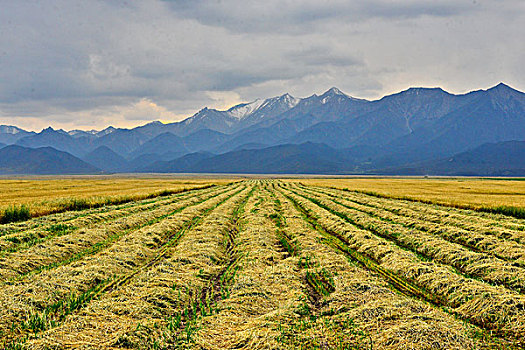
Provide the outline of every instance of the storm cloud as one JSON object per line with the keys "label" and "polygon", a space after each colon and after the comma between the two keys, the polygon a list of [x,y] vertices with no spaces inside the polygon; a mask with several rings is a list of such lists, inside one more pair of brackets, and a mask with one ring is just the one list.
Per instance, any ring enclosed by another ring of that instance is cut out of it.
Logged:
{"label": "storm cloud", "polygon": [[525,2],[518,0],[432,1],[398,0],[318,1],[247,1],[233,0],[211,1],[73,1],[29,1],[3,1],[0,16],[0,124],[13,124],[35,130],[48,126],[67,128],[102,128],[108,126],[132,126],[153,120],[173,121],[183,119],[205,106],[223,108],[239,102],[288,93],[300,97],[322,92],[334,85],[354,97],[375,98],[413,86],[440,86],[451,92],[462,92],[494,85],[501,81],[525,91],[525,39]]}

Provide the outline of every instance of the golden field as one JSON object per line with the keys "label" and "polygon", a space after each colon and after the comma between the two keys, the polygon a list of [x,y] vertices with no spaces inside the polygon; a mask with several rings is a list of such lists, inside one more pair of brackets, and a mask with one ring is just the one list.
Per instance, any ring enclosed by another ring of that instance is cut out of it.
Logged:
{"label": "golden field", "polygon": [[80,200],[92,205],[97,205],[106,201],[133,200],[143,199],[149,196],[154,196],[163,191],[175,192],[187,189],[216,184],[232,182],[232,179],[221,178],[205,179],[157,176],[153,177],[141,176],[120,177],[106,176],[83,176],[58,178],[41,176],[43,177],[24,177],[7,179],[0,179],[0,211],[12,206],[27,206],[32,216],[39,216],[60,211],[72,201]]}
{"label": "golden field", "polygon": [[[0,225],[0,348],[10,349],[376,349],[519,349],[525,347],[525,218],[362,193],[350,189],[377,192],[387,184],[354,188],[350,179],[206,179],[116,179],[68,179],[48,183],[48,189],[69,185],[94,197],[84,186],[91,184],[113,195],[121,195],[115,187],[122,186],[127,196],[156,191],[164,195],[51,214],[32,219]],[[423,178],[416,191],[431,190]],[[473,181],[464,186],[478,189],[486,184]],[[447,188],[459,187],[459,180],[451,180]],[[398,184],[396,188],[410,190],[409,184]]]}
{"label": "golden field", "polygon": [[496,180],[477,178],[470,179],[466,178],[437,179],[433,178],[350,178],[344,179],[338,178],[336,179],[293,179],[296,181],[308,184],[360,191],[375,192],[382,195],[400,198],[407,198],[447,205],[459,206],[484,207],[510,206],[525,207],[525,180],[512,180],[500,179]]}

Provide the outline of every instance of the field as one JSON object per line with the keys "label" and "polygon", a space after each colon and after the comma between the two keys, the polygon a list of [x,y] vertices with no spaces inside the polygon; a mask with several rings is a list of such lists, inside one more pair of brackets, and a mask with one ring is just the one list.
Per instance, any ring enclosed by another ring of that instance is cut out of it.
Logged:
{"label": "field", "polygon": [[[514,216],[466,209],[478,200],[465,195],[453,199],[454,206],[428,204],[436,198],[418,192],[418,200],[391,198],[409,196],[408,192],[382,192],[381,186],[353,187],[354,179],[273,179],[235,179],[179,180],[149,188],[143,192],[173,190],[160,196],[136,197],[122,203],[110,203],[81,210],[69,210],[0,225],[0,346],[9,349],[517,349],[525,347],[525,219]],[[523,203],[515,200],[515,196],[500,194],[500,202],[479,204],[486,208],[491,205],[521,208]],[[462,184],[472,188],[486,185],[473,179]]]}
{"label": "field", "polygon": [[376,178],[350,178],[340,179],[321,179],[299,180],[308,184],[346,189],[372,194],[377,194],[387,197],[408,199],[469,209],[475,209],[509,207],[525,208],[525,179],[498,179],[476,178]]}
{"label": "field", "polygon": [[4,219],[7,217],[20,215],[28,217],[36,217],[65,211],[91,208],[108,204],[119,204],[136,200],[151,198],[161,195],[172,194],[190,188],[194,188],[233,181],[229,179],[215,178],[211,180],[193,178],[189,179],[180,178],[175,179],[159,176],[153,177],[139,176],[131,176],[127,178],[107,176],[87,176],[65,177],[60,179],[49,177],[22,177],[11,179],[0,179],[0,223],[17,220]]}

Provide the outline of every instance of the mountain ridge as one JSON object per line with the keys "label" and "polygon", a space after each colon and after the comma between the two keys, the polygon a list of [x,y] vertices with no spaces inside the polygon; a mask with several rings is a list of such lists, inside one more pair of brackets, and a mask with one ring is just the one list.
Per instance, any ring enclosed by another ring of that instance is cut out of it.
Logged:
{"label": "mountain ridge", "polygon": [[[211,110],[219,112],[228,112],[235,109],[255,102],[259,100],[264,102],[281,98],[287,96],[298,101],[305,100],[315,97],[320,97],[326,95],[335,94],[347,97],[349,99],[357,101],[377,102],[389,97],[413,91],[419,91],[430,90],[439,91],[452,96],[465,96],[473,93],[503,90],[525,95],[525,93],[515,89],[503,82],[499,83],[491,87],[484,89],[473,90],[465,93],[452,93],[445,90],[440,87],[410,87],[404,90],[398,92],[383,96],[377,99],[366,99],[353,97],[343,92],[338,87],[331,87],[321,95],[313,94],[307,97],[301,98],[294,97],[288,93],[278,96],[268,98],[263,100],[259,99],[249,102],[243,102],[233,106],[225,110],[220,110],[204,107],[198,112],[180,121],[165,123],[159,120],[155,120],[126,130],[141,128],[151,125],[169,125],[180,124],[197,115],[201,112],[207,110]],[[74,129],[69,131],[65,131],[61,129],[57,129],[69,134],[81,134],[104,135],[118,129],[126,129],[110,126],[100,130],[93,129],[89,130]],[[0,125],[0,135],[5,134],[4,130],[8,128],[18,129],[16,130],[29,133],[38,133],[33,131],[28,131],[13,125]],[[55,130],[50,126],[41,131],[48,129]]]}
{"label": "mountain ridge", "polygon": [[0,174],[7,175],[17,175],[26,174],[45,175],[68,174],[88,174],[101,173],[100,169],[79,159],[66,152],[59,151],[51,147],[32,148],[28,148],[17,145],[10,145],[0,149]]}
{"label": "mountain ridge", "polygon": [[422,175],[474,176],[521,176],[525,175],[525,141],[506,141],[495,143],[487,143],[468,151],[462,152],[447,158],[433,161],[429,161],[400,168],[387,169],[383,169],[382,173],[397,175],[413,174]]}
{"label": "mountain ridge", "polygon": [[[217,156],[224,154],[235,154],[240,157],[262,156],[262,152],[275,155],[276,147],[282,145],[306,145],[299,148],[317,152],[311,144],[324,145],[339,152],[347,152],[353,163],[352,167],[342,168],[335,165],[333,171],[358,171],[363,173],[441,159],[474,149],[484,144],[511,141],[525,141],[525,94],[503,83],[491,87],[460,94],[452,94],[438,87],[414,87],[374,100],[354,98],[334,87],[319,95],[314,94],[304,98],[296,98],[287,93],[282,95],[240,104],[224,110],[204,108],[182,122],[170,123],[152,122],[130,129],[109,127],[101,131],[57,130],[50,127],[37,133],[10,126],[0,126],[0,144],[14,144],[30,148],[51,147],[84,159],[88,154],[97,166],[105,170],[117,168],[92,153],[97,149],[121,165],[121,157],[127,161],[124,171],[131,171],[160,162],[173,160],[195,153]],[[338,158],[340,153],[327,151],[327,156]],[[302,168],[311,169],[308,164],[304,163]],[[307,157],[302,157],[303,162],[309,161]]]}

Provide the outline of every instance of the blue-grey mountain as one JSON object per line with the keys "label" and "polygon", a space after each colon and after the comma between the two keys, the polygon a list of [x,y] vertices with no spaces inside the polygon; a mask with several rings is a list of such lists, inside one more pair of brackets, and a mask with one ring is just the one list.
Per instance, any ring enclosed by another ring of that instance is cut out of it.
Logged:
{"label": "blue-grey mountain", "polygon": [[100,173],[100,169],[79,159],[68,153],[60,151],[50,147],[34,148],[28,148],[16,145],[11,145],[0,149],[0,174],[7,174],[11,175],[20,174],[36,174],[40,175],[57,174],[87,174]]}
{"label": "blue-grey mountain", "polygon": [[[304,98],[296,98],[288,94],[238,105],[223,111],[205,108],[183,121],[174,123],[153,122],[131,129],[107,128],[101,131],[59,130],[48,128],[38,133],[30,132],[11,126],[0,126],[0,143],[15,144],[30,148],[51,147],[91,161],[104,170],[119,171],[197,171],[226,172],[319,171],[325,173],[375,173],[389,169],[423,169],[418,165],[434,163],[477,148],[485,144],[512,141],[525,141],[525,94],[502,83],[492,88],[459,95],[449,93],[439,88],[413,88],[372,101],[350,97],[335,87],[320,95],[314,95]],[[322,161],[315,156],[318,149],[324,149],[327,157]],[[293,149],[298,152],[294,159],[289,158],[286,151]],[[261,165],[247,166],[256,158]],[[279,165],[267,162],[272,156]],[[510,152],[509,148],[501,148],[500,152]],[[118,163],[114,153],[124,160]],[[98,148],[100,157],[93,153]],[[108,162],[104,162],[104,154],[108,157]],[[477,173],[487,173],[478,168]],[[295,162],[296,166],[290,166],[289,162]],[[181,161],[180,167],[173,164]],[[112,168],[111,163],[120,164]],[[309,152],[311,157],[303,156]]]}
{"label": "blue-grey mountain", "polygon": [[328,174],[341,171],[346,168],[347,160],[344,153],[323,144],[316,144],[308,142],[300,145],[291,144],[274,146],[262,149],[248,149],[230,152],[218,155],[208,155],[200,153],[195,153],[172,161],[155,163],[146,168],[138,170],[145,172],[159,172],[174,173],[178,172],[191,173],[229,173],[306,174]]}
{"label": "blue-grey mountain", "polygon": [[382,169],[378,172],[383,174],[406,175],[439,175],[462,176],[521,176],[525,175],[525,141],[506,141],[504,142],[483,144],[475,149],[460,153],[450,157],[441,160],[418,163],[399,168]]}
{"label": "blue-grey mountain", "polygon": [[82,160],[108,173],[113,173],[124,172],[128,171],[130,167],[130,163],[123,157],[116,153],[107,146],[100,146],[94,150],[83,157],[82,156]]}

